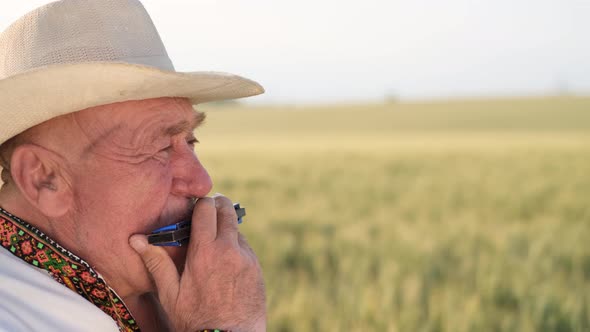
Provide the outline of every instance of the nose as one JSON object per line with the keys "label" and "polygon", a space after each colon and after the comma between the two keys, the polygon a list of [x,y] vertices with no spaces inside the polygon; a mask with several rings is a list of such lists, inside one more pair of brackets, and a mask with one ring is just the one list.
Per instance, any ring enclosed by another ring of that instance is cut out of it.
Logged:
{"label": "nose", "polygon": [[177,155],[171,160],[173,176],[172,187],[172,193],[176,195],[187,197],[204,197],[209,193],[212,187],[212,181],[207,171],[200,161],[195,153],[191,151],[185,151],[187,152]]}

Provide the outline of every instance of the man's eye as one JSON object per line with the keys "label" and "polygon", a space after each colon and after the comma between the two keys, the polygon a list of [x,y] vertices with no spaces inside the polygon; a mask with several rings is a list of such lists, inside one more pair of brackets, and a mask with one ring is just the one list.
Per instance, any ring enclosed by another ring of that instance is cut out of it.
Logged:
{"label": "man's eye", "polygon": [[167,147],[161,148],[155,153],[153,153],[152,158],[163,164],[166,164],[170,156],[171,152],[173,148],[172,145],[168,145]]}
{"label": "man's eye", "polygon": [[171,145],[169,145],[165,147],[158,150],[157,154],[158,158],[162,158],[167,159],[172,151],[173,151],[173,146]]}

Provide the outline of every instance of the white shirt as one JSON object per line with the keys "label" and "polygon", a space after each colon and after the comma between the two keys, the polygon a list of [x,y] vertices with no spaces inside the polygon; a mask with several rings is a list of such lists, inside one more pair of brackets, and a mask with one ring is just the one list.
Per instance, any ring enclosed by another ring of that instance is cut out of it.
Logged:
{"label": "white shirt", "polygon": [[114,320],[94,305],[73,291],[55,281],[46,271],[39,269],[16,257],[6,249],[0,247],[0,332],[40,331],[81,331],[114,332],[119,330]]}

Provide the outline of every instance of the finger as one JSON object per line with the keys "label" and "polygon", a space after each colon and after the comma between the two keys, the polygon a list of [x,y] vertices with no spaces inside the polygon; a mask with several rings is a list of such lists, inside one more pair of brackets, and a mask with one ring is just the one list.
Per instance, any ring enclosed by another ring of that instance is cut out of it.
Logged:
{"label": "finger", "polygon": [[217,233],[217,213],[214,199],[209,197],[204,197],[198,199],[195,205],[192,216],[191,234],[190,238],[189,247],[197,246],[202,243],[210,243],[215,240]]}
{"label": "finger", "polygon": [[173,303],[178,295],[179,285],[179,275],[175,266],[171,258],[163,248],[155,246],[149,245],[146,236],[141,234],[137,234],[130,237],[129,242],[130,246],[139,254],[143,262],[155,283],[158,292],[158,296],[163,305],[169,303]]}
{"label": "finger", "polygon": [[238,232],[237,215],[234,208],[231,200],[220,194],[218,194],[213,197],[214,198],[217,211],[217,239],[222,239],[231,241],[234,244],[238,244]]}
{"label": "finger", "polygon": [[242,233],[238,233],[238,242],[241,248],[251,254],[255,256],[255,254],[253,250],[248,243],[245,237]]}

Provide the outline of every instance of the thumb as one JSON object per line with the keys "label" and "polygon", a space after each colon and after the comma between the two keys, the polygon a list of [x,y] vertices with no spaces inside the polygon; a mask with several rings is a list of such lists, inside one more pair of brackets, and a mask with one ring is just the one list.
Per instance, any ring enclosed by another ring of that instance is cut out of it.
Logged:
{"label": "thumb", "polygon": [[175,302],[178,294],[180,278],[176,267],[171,258],[163,248],[157,246],[149,245],[146,236],[141,234],[137,234],[130,237],[129,242],[130,246],[139,254],[144,264],[151,275],[155,283],[160,301],[164,306]]}

